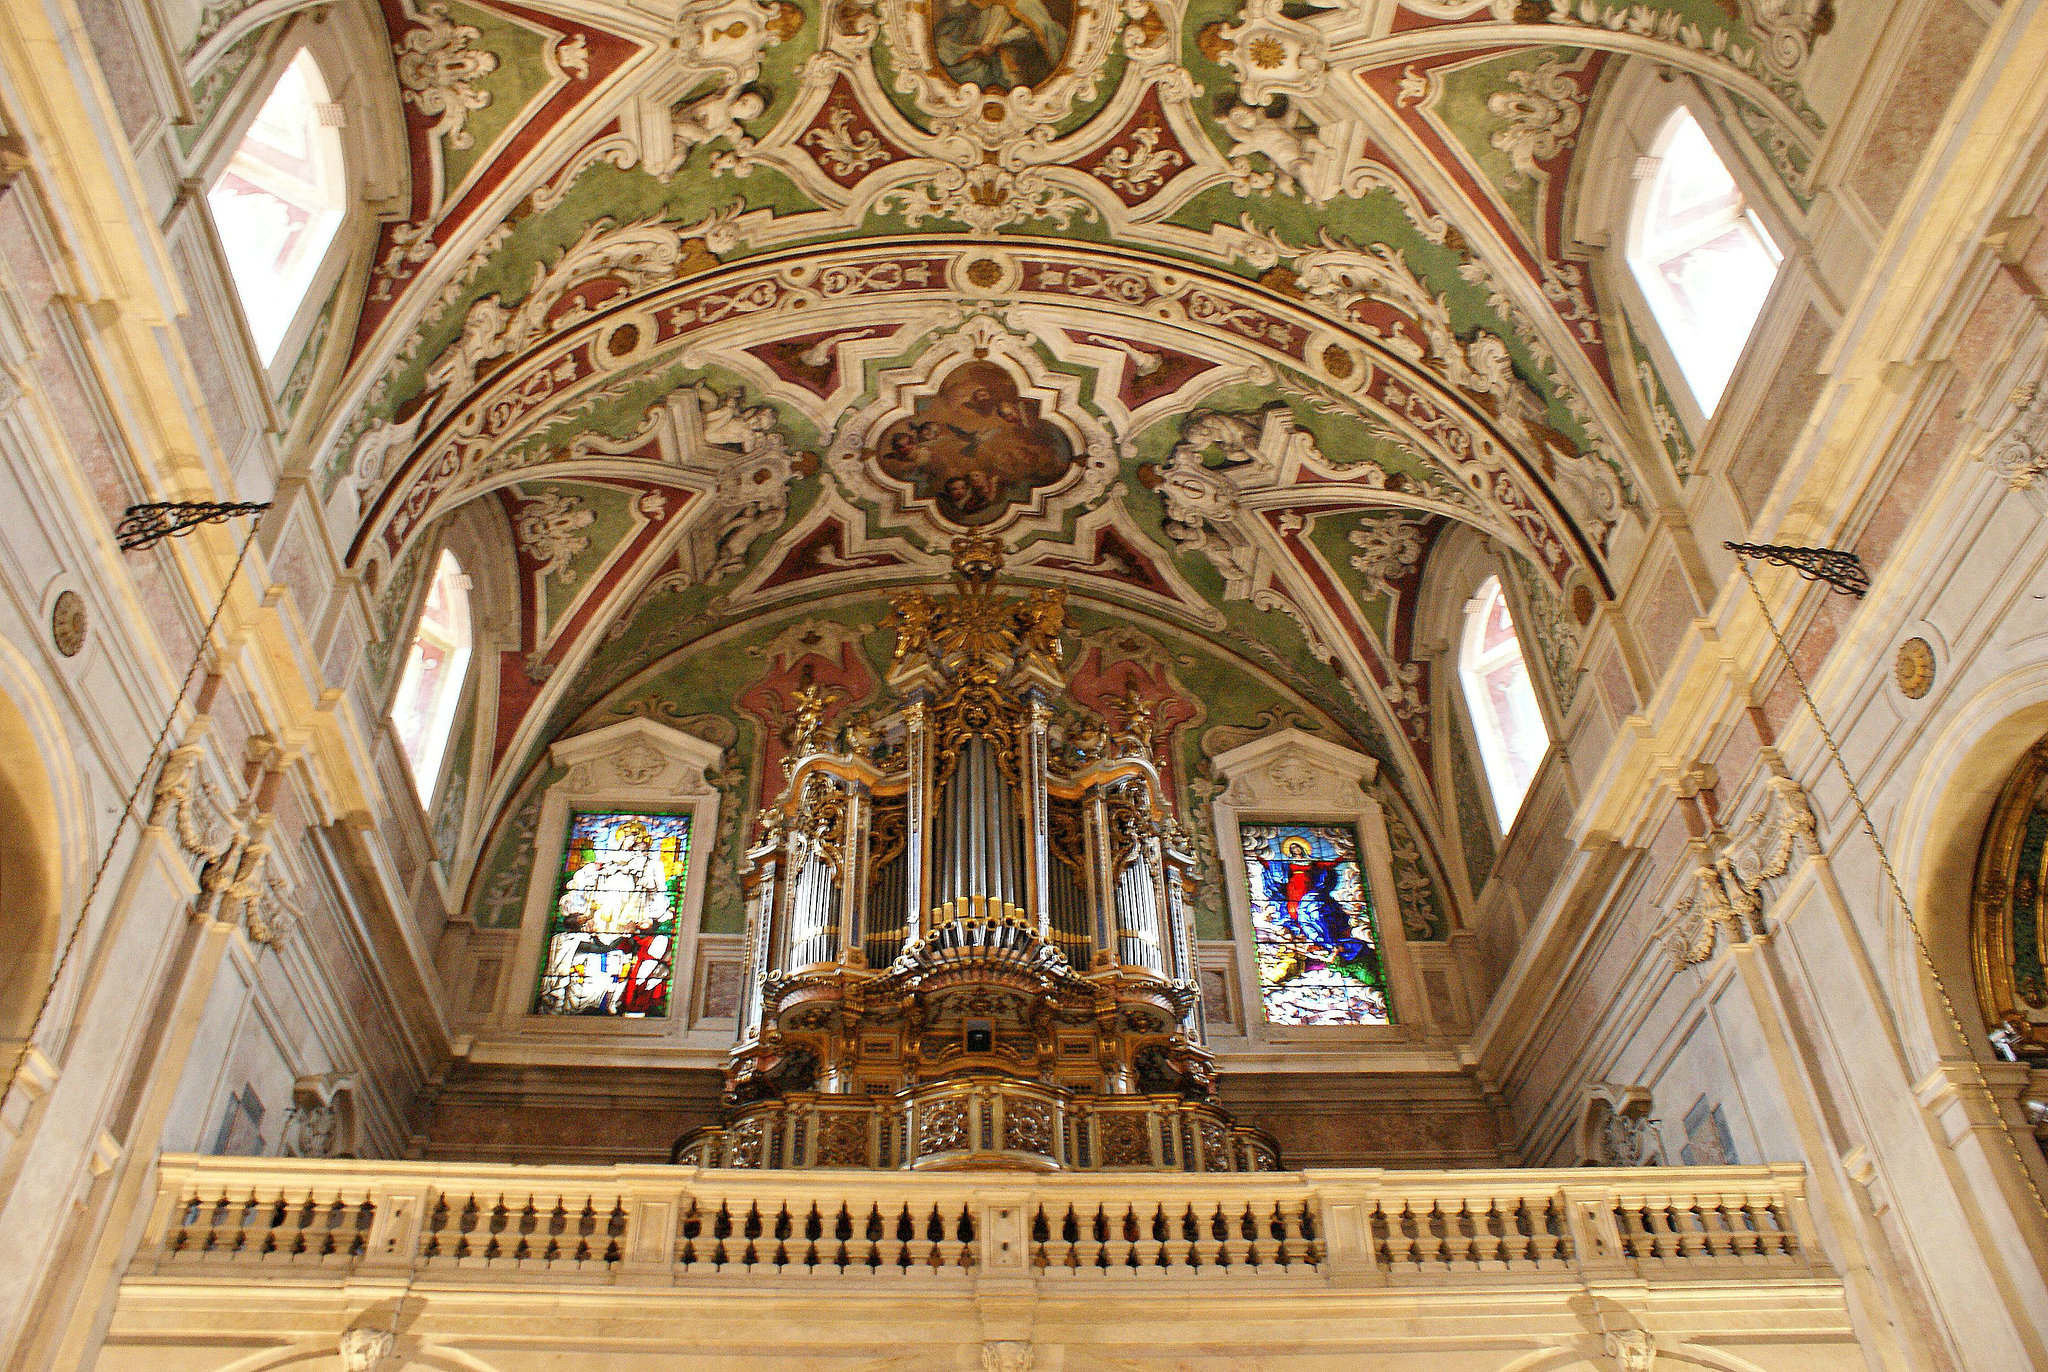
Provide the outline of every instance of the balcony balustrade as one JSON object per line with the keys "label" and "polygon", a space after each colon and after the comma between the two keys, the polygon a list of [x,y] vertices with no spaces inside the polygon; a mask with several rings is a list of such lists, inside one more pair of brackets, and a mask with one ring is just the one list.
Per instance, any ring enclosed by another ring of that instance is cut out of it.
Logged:
{"label": "balcony balustrade", "polygon": [[1799,1167],[1748,1167],[1546,1171],[1151,1174],[888,1173],[866,1170],[756,1171],[629,1166],[585,1168],[171,1157],[164,1159],[157,1207],[129,1276],[241,1282],[256,1274],[388,1274],[512,1283],[771,1282],[791,1278],[970,1286],[992,1277],[1048,1283],[1217,1281],[1365,1286],[1462,1276],[1506,1279],[1624,1273],[1655,1280],[1809,1278],[1817,1267]]}
{"label": "balcony balustrade", "polygon": [[128,1270],[95,1372],[163,1372],[172,1367],[464,1368],[472,1372],[541,1372],[573,1366],[620,1372],[813,1372],[817,1369],[1140,1369],[1237,1372],[1252,1363],[1284,1372],[1340,1366],[1447,1372],[1665,1365],[1832,1372],[1863,1368],[1840,1282],[1819,1254],[1798,1167],[1444,1171],[984,1171],[660,1166],[564,1167],[166,1156],[153,1212]]}

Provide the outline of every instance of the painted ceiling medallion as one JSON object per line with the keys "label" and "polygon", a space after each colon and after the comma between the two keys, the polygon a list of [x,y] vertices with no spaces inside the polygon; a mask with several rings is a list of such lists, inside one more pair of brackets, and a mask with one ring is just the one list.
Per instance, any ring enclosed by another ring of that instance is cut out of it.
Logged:
{"label": "painted ceiling medallion", "polygon": [[1041,416],[1039,401],[1022,397],[1015,380],[1000,364],[974,359],[957,365],[940,383],[936,393],[916,400],[914,413],[894,422],[881,434],[870,458],[885,475],[910,485],[919,498],[933,500],[940,516],[967,527],[995,521],[1036,488],[1058,482],[1079,460],[1069,437]]}
{"label": "painted ceiling medallion", "polygon": [[919,110],[937,122],[940,132],[966,134],[990,149],[1061,121],[1078,102],[1092,98],[1125,13],[1109,0],[930,0],[923,4],[895,4],[883,6],[883,51],[896,67],[896,90],[913,97]]}
{"label": "painted ceiling medallion", "polygon": [[994,319],[980,316],[936,343],[909,365],[883,374],[878,397],[842,425],[826,462],[855,499],[876,503],[893,524],[907,523],[924,540],[949,539],[962,530],[1057,529],[1067,511],[1091,506],[1104,495],[1117,468],[1118,443],[1106,425],[1082,407],[1076,378],[1047,366],[1029,339],[1010,332]]}

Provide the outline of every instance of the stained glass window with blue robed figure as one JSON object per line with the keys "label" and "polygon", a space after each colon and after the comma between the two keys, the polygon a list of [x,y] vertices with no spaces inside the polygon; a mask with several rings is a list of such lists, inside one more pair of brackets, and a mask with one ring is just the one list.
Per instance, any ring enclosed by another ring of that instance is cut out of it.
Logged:
{"label": "stained glass window with blue robed figure", "polygon": [[546,946],[535,1001],[535,1013],[633,1018],[662,1017],[668,1013],[677,921],[683,903],[689,858],[690,817],[684,814],[572,813],[560,884],[548,921]]}
{"label": "stained glass window with blue robed figure", "polygon": [[1354,825],[1318,823],[1242,823],[1240,828],[1260,990],[1267,1022],[1279,1025],[1356,1025],[1390,1023],[1383,961]]}

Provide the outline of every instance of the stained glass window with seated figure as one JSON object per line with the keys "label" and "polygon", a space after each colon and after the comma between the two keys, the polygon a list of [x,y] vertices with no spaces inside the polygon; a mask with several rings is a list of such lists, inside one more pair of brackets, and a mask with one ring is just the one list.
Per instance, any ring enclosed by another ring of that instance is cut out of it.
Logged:
{"label": "stained glass window with seated figure", "polygon": [[1327,823],[1245,823],[1239,825],[1260,990],[1266,1021],[1276,1025],[1368,1025],[1390,1023],[1384,965],[1355,825]]}
{"label": "stained glass window with seated figure", "polygon": [[534,1013],[657,1019],[668,1015],[678,917],[686,889],[691,818],[687,815],[605,812],[573,812],[560,880],[550,913]]}

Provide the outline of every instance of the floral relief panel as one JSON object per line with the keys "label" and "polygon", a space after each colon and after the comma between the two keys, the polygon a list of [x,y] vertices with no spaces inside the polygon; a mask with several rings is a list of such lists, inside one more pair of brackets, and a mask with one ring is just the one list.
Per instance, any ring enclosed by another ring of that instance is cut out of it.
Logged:
{"label": "floral relief panel", "polygon": [[546,944],[535,1000],[535,1013],[643,1018],[667,1016],[669,1009],[675,935],[687,881],[690,844],[690,816],[612,812],[573,812],[560,881],[549,916]]}
{"label": "floral relief panel", "polygon": [[1261,998],[1267,1022],[1278,1025],[1353,1025],[1390,1023],[1385,976],[1372,902],[1362,871],[1357,830],[1348,824],[1242,823],[1240,829]]}

